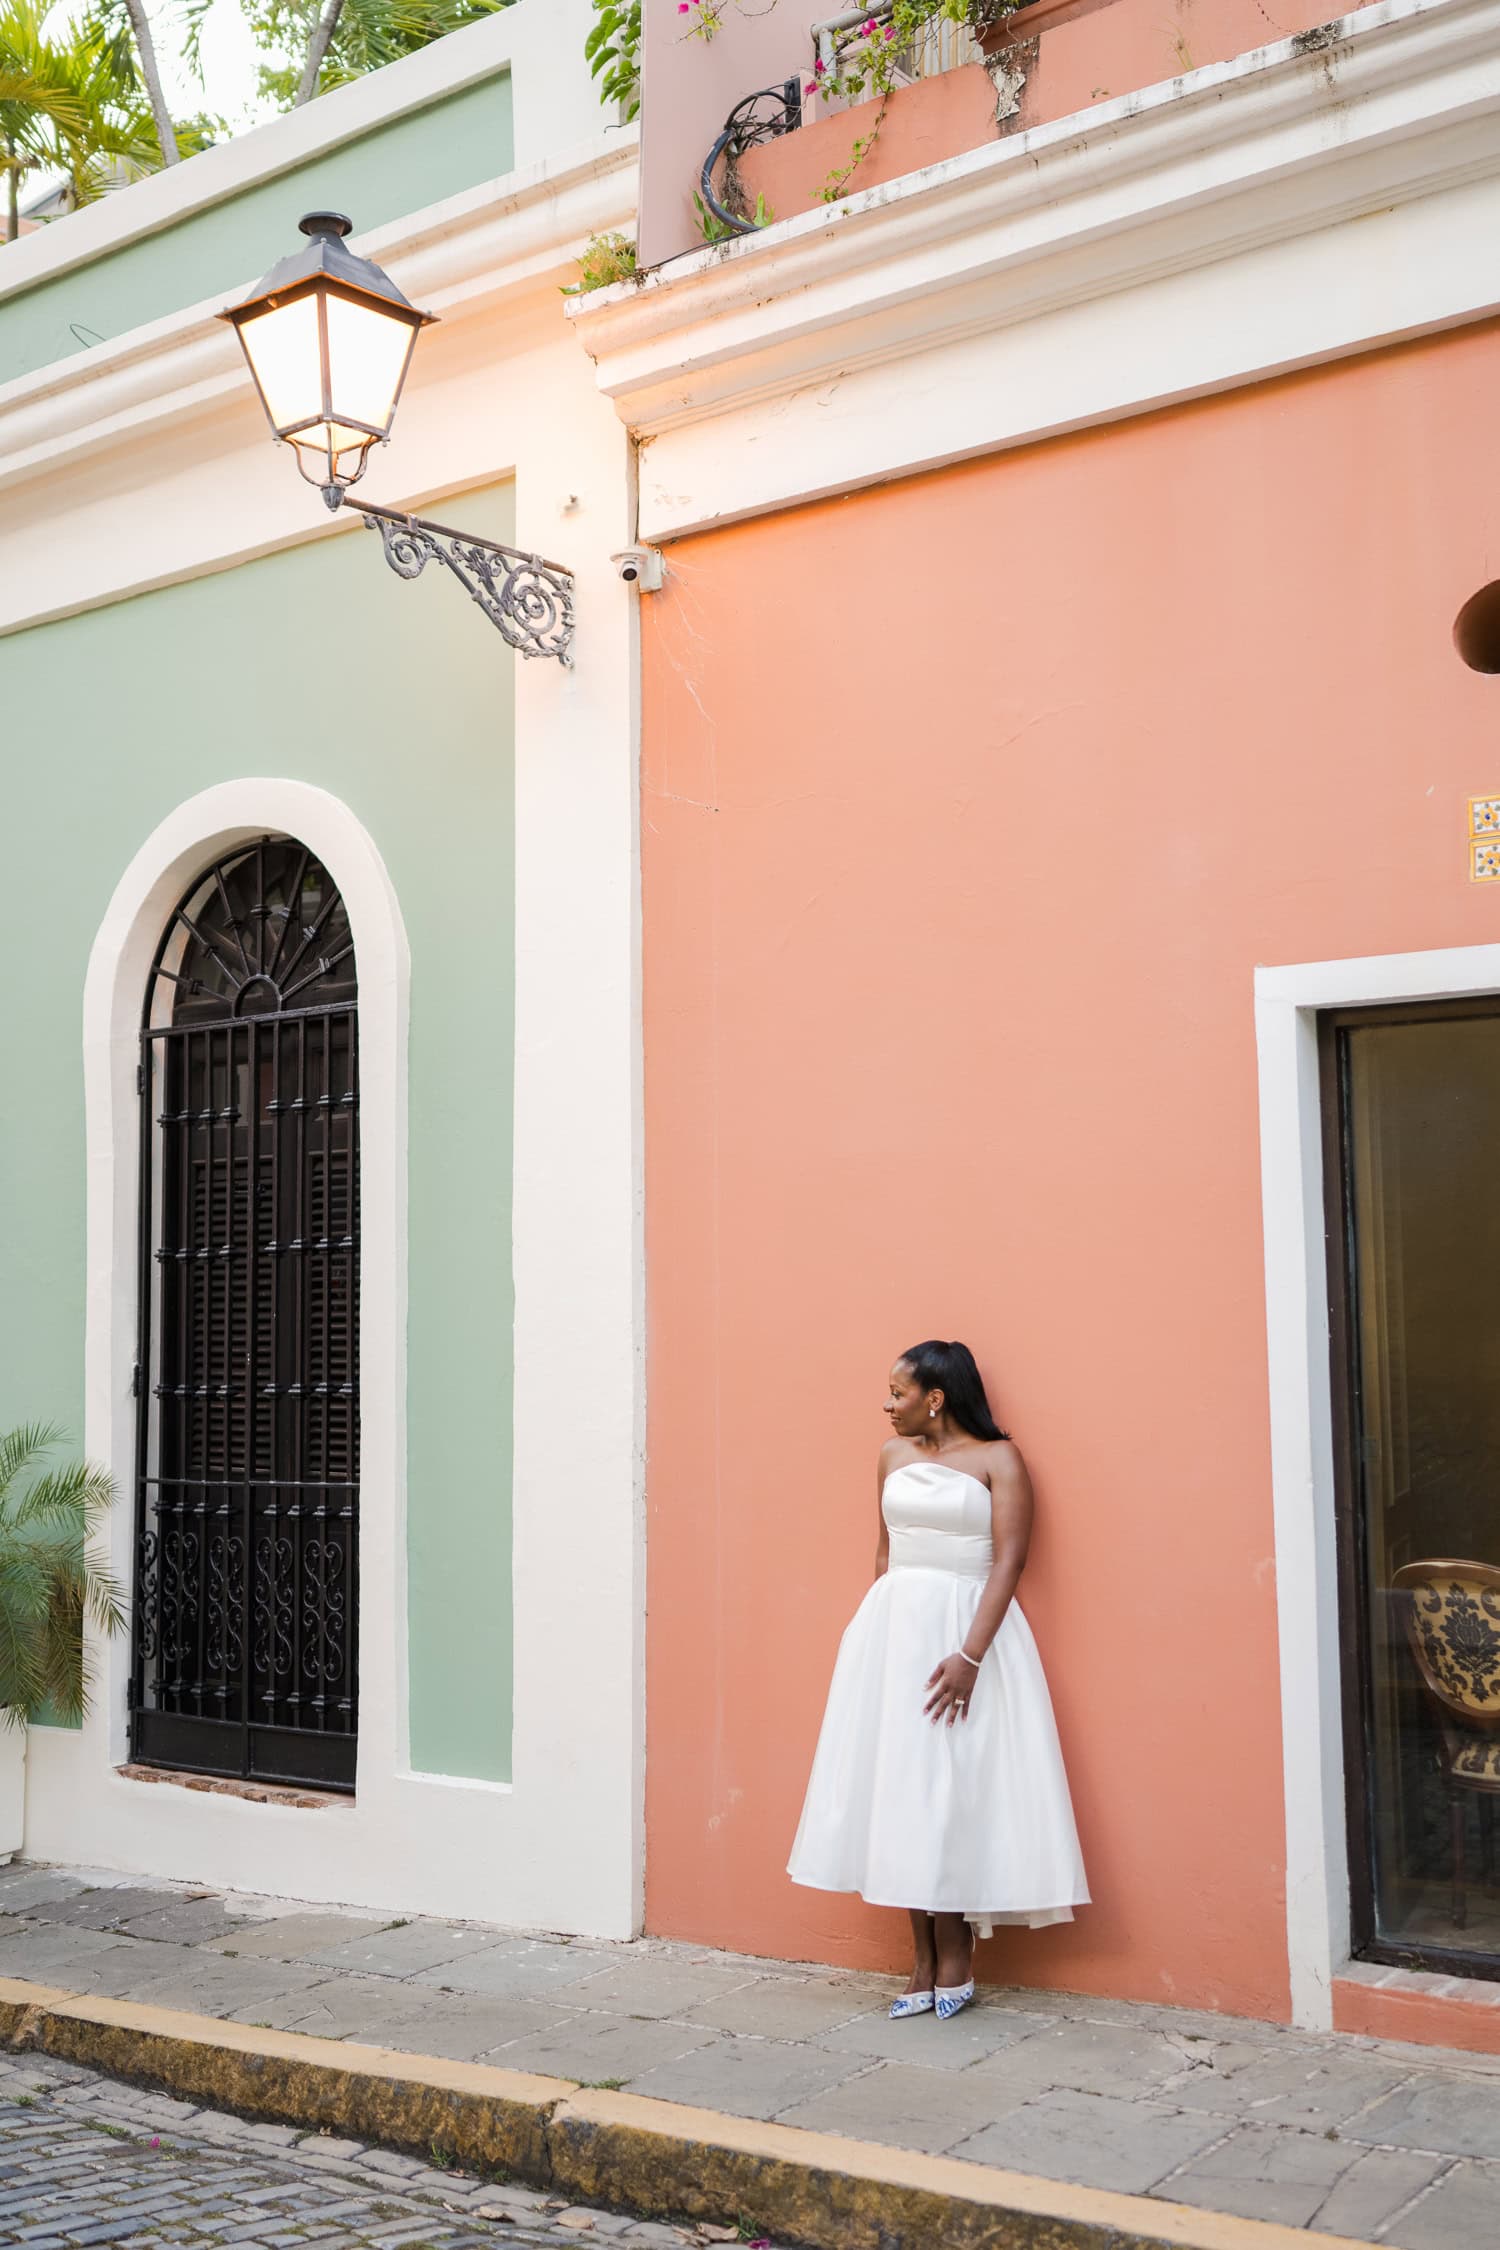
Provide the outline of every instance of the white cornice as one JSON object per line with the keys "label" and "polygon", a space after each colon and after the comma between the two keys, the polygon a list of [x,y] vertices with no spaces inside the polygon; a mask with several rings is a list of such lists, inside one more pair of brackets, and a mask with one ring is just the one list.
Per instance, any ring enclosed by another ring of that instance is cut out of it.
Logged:
{"label": "white cornice", "polygon": [[[240,277],[211,299],[0,386],[0,492],[127,446],[142,452],[140,479],[150,476],[144,453],[151,439],[251,394],[242,354],[216,313],[254,278]],[[409,296],[450,324],[515,295],[552,285],[593,233],[632,224],[636,146],[632,134],[613,134],[580,161],[511,174],[357,238],[354,247],[388,267]]]}
{"label": "white cornice", "polygon": [[1381,0],[1327,28],[991,145],[575,304],[570,314],[619,413],[643,439],[642,536],[659,537],[1154,405],[1500,310],[1500,271],[1485,254],[1500,208],[1500,11],[1491,0]]}

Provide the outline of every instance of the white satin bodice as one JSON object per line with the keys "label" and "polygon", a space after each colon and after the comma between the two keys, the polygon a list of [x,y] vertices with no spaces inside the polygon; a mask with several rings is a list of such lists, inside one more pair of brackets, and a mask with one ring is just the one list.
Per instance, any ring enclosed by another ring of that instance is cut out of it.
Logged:
{"label": "white satin bodice", "polygon": [[889,1535],[889,1568],[936,1569],[983,1580],[994,1565],[990,1490],[967,1472],[935,1461],[920,1460],[899,1465],[885,1480],[880,1504]]}

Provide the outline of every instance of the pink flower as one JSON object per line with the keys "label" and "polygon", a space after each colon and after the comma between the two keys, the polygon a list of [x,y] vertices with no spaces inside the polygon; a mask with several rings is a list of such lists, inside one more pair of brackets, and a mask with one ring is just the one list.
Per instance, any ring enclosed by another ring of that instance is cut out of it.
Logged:
{"label": "pink flower", "polygon": [[886,28],[885,37],[888,42],[894,40],[896,35],[893,26]]}
{"label": "pink flower", "polygon": [[153,2136],[149,2145],[154,2149],[160,2147],[160,2141],[159,2136]]}
{"label": "pink flower", "polygon": [[822,59],[818,59],[814,65],[815,75],[820,78],[824,73],[825,69],[825,65]]}
{"label": "pink flower", "polygon": [[810,81],[803,88],[804,98],[810,98],[816,96],[819,91],[816,81]]}

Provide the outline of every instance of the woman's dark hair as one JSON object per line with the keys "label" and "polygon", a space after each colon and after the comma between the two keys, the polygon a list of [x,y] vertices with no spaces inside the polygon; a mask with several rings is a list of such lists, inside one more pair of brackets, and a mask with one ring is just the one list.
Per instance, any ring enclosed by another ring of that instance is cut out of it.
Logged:
{"label": "woman's dark hair", "polygon": [[959,1341],[928,1340],[899,1354],[920,1390],[942,1389],[946,1410],[963,1431],[983,1441],[999,1440],[1007,1435],[995,1422],[977,1365],[968,1347]]}

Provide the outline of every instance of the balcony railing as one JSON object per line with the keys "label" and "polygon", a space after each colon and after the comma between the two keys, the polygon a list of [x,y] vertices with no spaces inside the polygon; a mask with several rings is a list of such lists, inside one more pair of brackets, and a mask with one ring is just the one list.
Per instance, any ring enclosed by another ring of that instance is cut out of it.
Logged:
{"label": "balcony railing", "polygon": [[[983,53],[972,27],[939,16],[927,22],[897,54],[891,72],[891,85],[898,88],[983,59]],[[844,64],[859,44],[862,28],[872,22],[885,25],[893,14],[892,0],[881,0],[879,5],[846,10],[812,26],[814,60],[823,67],[817,74],[822,82],[837,82]],[[847,105],[846,100],[832,93],[824,98],[819,111],[828,115]]]}

